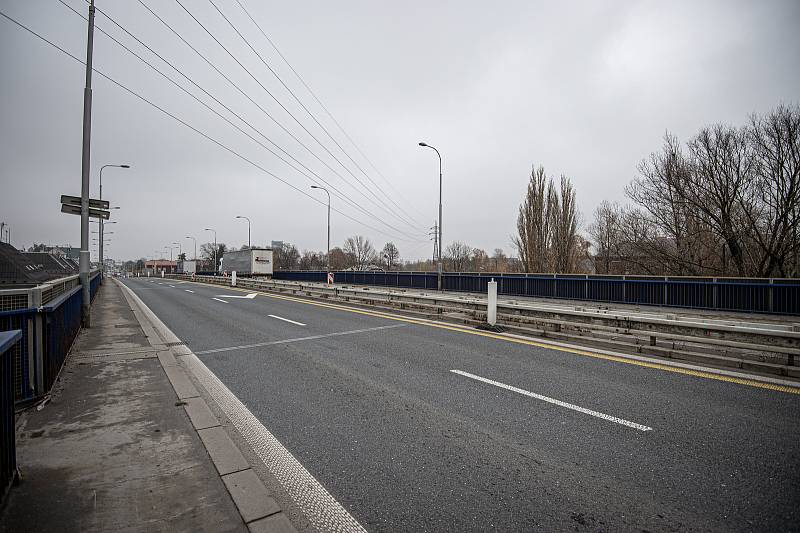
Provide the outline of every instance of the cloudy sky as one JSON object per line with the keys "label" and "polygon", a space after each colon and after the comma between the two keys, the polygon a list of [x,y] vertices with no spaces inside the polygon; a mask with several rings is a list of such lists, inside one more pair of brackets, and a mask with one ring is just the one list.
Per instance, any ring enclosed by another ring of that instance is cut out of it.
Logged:
{"label": "cloudy sky", "polygon": [[[240,1],[359,147],[351,144],[234,0],[99,0],[94,67],[219,143],[213,142],[95,73],[91,160],[93,197],[97,197],[98,171],[102,164],[128,163],[131,170],[105,169],[104,197],[119,207],[107,255],[120,259],[154,256],[176,240],[191,250],[189,235],[206,242],[215,227],[219,241],[238,246],[247,242],[247,224],[236,215],[250,216],[254,245],[282,239],[302,249],[325,249],[326,195],[309,187],[327,182],[333,194],[332,245],[340,245],[347,236],[363,233],[379,247],[393,240],[406,260],[430,256],[432,246],[426,234],[437,218],[438,164],[435,152],[416,146],[421,139],[440,149],[444,163],[444,241],[460,240],[489,251],[498,247],[513,255],[510,239],[532,164],[573,179],[586,224],[602,199],[625,201],[624,187],[635,175],[637,162],[658,148],[667,129],[684,139],[711,122],[744,123],[750,114],[800,100],[800,2],[677,1],[673,2],[408,2]],[[79,217],[59,213],[59,195],[80,193],[83,65],[0,16],[0,220],[11,225],[13,245],[29,246],[34,242],[79,244]],[[0,10],[81,59],[85,58],[86,22],[57,0],[2,1]],[[251,136],[246,136],[99,31],[103,29]],[[107,15],[172,64],[179,73],[110,21]],[[303,104],[299,103],[246,44],[252,46]],[[63,0],[85,17],[88,5],[78,0]],[[296,168],[286,164],[257,143],[268,146]],[[239,119],[210,98],[210,94],[238,115]]]}

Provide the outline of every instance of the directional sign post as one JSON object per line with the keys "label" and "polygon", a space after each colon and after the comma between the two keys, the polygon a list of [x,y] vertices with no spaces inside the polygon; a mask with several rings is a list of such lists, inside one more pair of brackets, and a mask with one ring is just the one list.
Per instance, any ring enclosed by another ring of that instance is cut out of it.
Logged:
{"label": "directional sign post", "polygon": [[[106,220],[110,219],[110,205],[108,201],[104,200],[89,199],[89,214],[90,218],[96,218]],[[81,215],[81,198],[67,195],[61,195],[61,212],[69,214]]]}

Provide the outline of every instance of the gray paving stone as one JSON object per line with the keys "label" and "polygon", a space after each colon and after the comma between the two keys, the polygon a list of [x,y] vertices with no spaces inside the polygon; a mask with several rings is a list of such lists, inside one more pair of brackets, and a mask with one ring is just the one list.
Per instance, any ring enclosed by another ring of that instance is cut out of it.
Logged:
{"label": "gray paving stone", "polygon": [[255,472],[251,468],[243,471],[221,476],[243,518],[246,523],[277,513],[282,510],[271,496]]}
{"label": "gray paving stone", "polygon": [[249,465],[237,446],[232,441],[222,426],[215,427],[199,430],[198,433],[206,448],[220,475],[224,475],[243,470],[248,469]]}
{"label": "gray paving stone", "polygon": [[208,407],[203,399],[198,397],[193,398],[185,398],[186,403],[185,409],[195,429],[199,430],[220,425],[218,420]]}
{"label": "gray paving stone", "polygon": [[251,522],[247,525],[251,533],[296,533],[297,531],[283,512],[281,512],[256,521]]}

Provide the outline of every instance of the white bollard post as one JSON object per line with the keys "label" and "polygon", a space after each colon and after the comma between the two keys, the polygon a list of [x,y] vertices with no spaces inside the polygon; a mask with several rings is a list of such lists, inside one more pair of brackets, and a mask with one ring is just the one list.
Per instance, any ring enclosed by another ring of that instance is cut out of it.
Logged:
{"label": "white bollard post", "polygon": [[236,271],[232,271],[231,276],[231,286],[236,286]]}
{"label": "white bollard post", "polygon": [[490,326],[496,326],[497,308],[497,283],[493,277],[489,283],[488,281],[488,290],[487,313],[487,321]]}

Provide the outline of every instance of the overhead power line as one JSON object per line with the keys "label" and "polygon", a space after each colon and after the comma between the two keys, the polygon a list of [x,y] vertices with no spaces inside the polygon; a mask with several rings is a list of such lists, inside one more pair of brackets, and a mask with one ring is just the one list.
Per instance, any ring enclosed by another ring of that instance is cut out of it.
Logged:
{"label": "overhead power line", "polygon": [[[232,87],[263,113],[267,117],[330,171],[367,200],[380,209],[383,209],[360,188],[356,187],[346,179],[285,127],[236,83],[186,39],[170,24],[166,21],[157,13],[141,0],[138,0],[139,4],[163,25],[210,67]],[[279,146],[276,145],[277,148],[298,164],[319,178],[322,179],[318,174],[309,168]],[[263,135],[259,130],[259,135]]]}
{"label": "overhead power line", "polygon": [[[246,8],[240,0],[235,0],[238,5],[259,31],[261,34],[317,103],[325,112],[339,130],[370,166],[403,200],[408,201],[397,188],[393,185],[392,181],[385,177],[382,173],[347,132],[327,107],[311,88],[300,74],[293,66]],[[414,209],[421,216],[425,215],[418,210]],[[414,204],[409,202],[413,209]]]}
{"label": "overhead power line", "polygon": [[[246,72],[304,131],[333,159],[366,190],[391,213],[396,216],[390,207],[368,187],[337,157],[312,133],[308,130],[302,122],[252,73],[205,25],[186,8],[181,0],[175,0],[183,9],[245,72]],[[287,133],[290,132],[281,124],[278,125]],[[419,229],[411,225],[415,230]],[[344,180],[346,179],[337,173]]]}
{"label": "overhead power line", "polygon": [[[227,23],[261,62],[280,83],[301,107],[306,113],[350,161],[389,201],[402,211],[402,207],[376,183],[339,143],[336,139],[306,106],[280,76],[251,44],[248,40],[222,11],[213,0],[207,0]],[[413,227],[419,226],[407,215],[404,217],[392,209],[393,214]]]}
{"label": "overhead power line", "polygon": [[[97,30],[104,34],[118,45],[152,69],[178,88],[243,134],[265,149],[312,182],[319,184],[314,177],[308,175],[238,126],[189,91],[152,64],[108,33],[102,28],[96,25]],[[170,62],[104,12],[96,8],[96,10],[127,34],[134,39],[200,90],[235,116],[254,131],[278,149],[283,150],[269,138],[263,134],[238,114],[198,84]],[[336,191],[335,196],[394,231],[402,235],[413,238],[412,236],[390,224],[353,201],[336,188],[321,177],[309,170],[316,178]],[[63,0],[57,0],[62,4],[84,20],[87,20],[85,16],[70,6]],[[303,164],[298,161],[300,165],[307,169]]]}
{"label": "overhead power line", "polygon": [[[96,68],[92,68],[92,71],[138,99],[156,109],[162,113],[238,158],[288,186],[316,203],[327,207],[326,203],[318,199],[255,162],[202,131],[143,96]],[[20,28],[31,34],[66,55],[80,64],[85,65],[84,61],[57,44],[0,10],[0,15]],[[333,207],[333,211],[354,222],[388,237],[392,237],[386,233],[361,221]]]}

